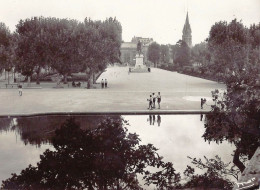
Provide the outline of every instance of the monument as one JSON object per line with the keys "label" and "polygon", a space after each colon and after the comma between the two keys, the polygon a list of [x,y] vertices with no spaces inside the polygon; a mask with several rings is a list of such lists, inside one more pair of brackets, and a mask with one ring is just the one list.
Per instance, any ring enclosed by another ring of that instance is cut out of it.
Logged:
{"label": "monument", "polygon": [[150,69],[149,67],[148,69],[144,63],[144,56],[142,52],[142,47],[141,47],[142,45],[140,41],[137,44],[137,53],[135,57],[135,67],[133,68],[129,68],[129,72],[149,72],[150,70]]}

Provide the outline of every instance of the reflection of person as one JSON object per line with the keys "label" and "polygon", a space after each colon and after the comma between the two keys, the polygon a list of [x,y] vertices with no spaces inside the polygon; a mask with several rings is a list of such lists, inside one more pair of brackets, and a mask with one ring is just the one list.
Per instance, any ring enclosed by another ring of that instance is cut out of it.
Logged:
{"label": "reflection of person", "polygon": [[160,126],[161,120],[161,116],[159,115],[158,114],[157,119],[158,126]]}
{"label": "reflection of person", "polygon": [[158,109],[160,109],[161,96],[159,91],[157,97]]}
{"label": "reflection of person", "polygon": [[155,122],[155,115],[153,115],[153,126]]}
{"label": "reflection of person", "polygon": [[149,115],[149,120],[151,126],[152,124],[152,115]]}
{"label": "reflection of person", "polygon": [[201,122],[203,118],[203,114],[201,114],[200,116],[200,120]]}

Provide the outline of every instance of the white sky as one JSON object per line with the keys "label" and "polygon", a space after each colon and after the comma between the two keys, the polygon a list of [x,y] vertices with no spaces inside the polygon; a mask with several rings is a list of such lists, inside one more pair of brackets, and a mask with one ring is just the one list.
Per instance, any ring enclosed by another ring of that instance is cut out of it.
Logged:
{"label": "white sky", "polygon": [[192,43],[195,44],[205,40],[208,36],[211,26],[216,22],[222,20],[230,21],[235,18],[243,22],[247,27],[251,24],[260,22],[260,0],[0,0],[0,22],[3,22],[14,32],[15,26],[20,19],[29,18],[33,16],[39,16],[78,19],[76,20],[83,21],[85,17],[89,17],[94,20],[103,20],[111,16],[117,18],[121,23],[123,30],[122,36],[124,41],[130,41],[133,36],[139,36],[152,38],[159,43],[164,44],[174,44],[181,38],[187,10],[189,11],[189,15],[192,32]]}

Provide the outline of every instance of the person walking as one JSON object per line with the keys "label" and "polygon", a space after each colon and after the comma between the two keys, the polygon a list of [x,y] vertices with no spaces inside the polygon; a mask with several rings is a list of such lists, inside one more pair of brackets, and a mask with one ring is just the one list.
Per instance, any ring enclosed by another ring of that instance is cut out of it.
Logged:
{"label": "person walking", "polygon": [[158,109],[160,109],[161,97],[160,93],[159,91],[157,97]]}
{"label": "person walking", "polygon": [[152,95],[153,104],[153,108],[155,108],[156,97],[154,92]]}
{"label": "person walking", "polygon": [[104,80],[102,78],[101,85],[102,90],[104,87]]}
{"label": "person walking", "polygon": [[105,88],[107,88],[107,79],[105,79]]}
{"label": "person walking", "polygon": [[22,96],[22,85],[18,85],[18,87],[19,95]]}

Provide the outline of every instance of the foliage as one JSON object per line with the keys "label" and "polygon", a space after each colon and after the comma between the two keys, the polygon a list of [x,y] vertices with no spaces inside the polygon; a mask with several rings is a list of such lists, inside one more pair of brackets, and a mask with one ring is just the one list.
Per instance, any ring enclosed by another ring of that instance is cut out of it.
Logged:
{"label": "foliage", "polygon": [[104,70],[109,63],[120,62],[120,51],[122,28],[119,22],[114,18],[109,18],[104,21],[93,21],[86,18],[84,22],[82,23],[75,20],[65,19],[38,17],[34,17],[30,19],[20,20],[16,27],[17,47],[15,52],[18,59],[16,66],[17,70],[23,72],[21,73],[27,76],[32,76],[35,71],[37,74],[37,78],[39,78],[39,74],[42,68],[48,67],[56,70],[59,74],[64,76],[65,84],[67,81],[67,76],[74,72],[84,71],[89,74]]}
{"label": "foliage", "polygon": [[241,172],[244,170],[245,166],[240,160],[242,156],[246,156],[249,160],[253,155],[260,143],[260,120],[259,118],[260,114],[259,93],[257,89],[253,86],[244,84],[243,83],[244,87],[240,86],[233,86],[226,92],[222,94],[217,90],[212,92],[214,104],[212,108],[211,114],[206,116],[205,129],[203,136],[205,140],[212,141],[219,143],[226,140],[234,144],[236,148],[233,161],[235,165],[239,168]]}
{"label": "foliage", "polygon": [[[62,125],[60,129],[56,130],[53,145],[56,151],[47,150],[41,156],[41,160],[36,167],[30,166],[22,171],[20,175],[12,174],[12,177],[4,181],[2,187],[8,189],[12,188],[23,189],[90,189],[141,189],[136,174],[142,174],[147,185],[154,184],[160,189],[165,188],[179,182],[179,173],[175,173],[172,163],[165,163],[156,151],[158,150],[151,144],[145,145],[139,145],[140,141],[137,134],[128,133],[126,127],[122,126],[129,124],[121,119],[115,119],[107,118],[100,123],[96,129],[90,130],[83,130],[71,119]],[[153,173],[148,170],[149,167],[159,168],[157,172]]]}
{"label": "foliage", "polygon": [[48,39],[47,40],[46,33],[46,28],[44,20],[42,17],[32,17],[34,18],[24,20],[20,20],[18,24],[16,26],[16,34],[17,38],[16,39],[17,47],[15,51],[17,58],[18,62],[17,60],[16,66],[17,70],[22,72],[23,75],[30,76],[34,73],[35,69],[39,74],[40,69],[45,66],[46,62],[48,48],[46,44]]}
{"label": "foliage", "polygon": [[242,74],[244,69],[251,64],[255,64],[255,62],[251,62],[249,58],[252,54],[252,44],[250,44],[250,34],[245,26],[240,22],[235,19],[228,24],[225,22],[219,22],[212,26],[208,40],[209,50],[211,54],[212,59],[209,68],[220,78],[224,78],[225,83],[229,83],[230,78],[234,75],[238,75]]}
{"label": "foliage", "polygon": [[158,43],[154,42],[153,43],[149,45],[147,54],[148,58],[148,60],[152,62],[153,64],[154,62],[154,66],[155,68],[158,63],[159,63],[160,57],[160,45]]}
{"label": "foliage", "polygon": [[10,71],[12,68],[12,36],[9,29],[7,28],[5,24],[0,22],[0,70],[1,72],[4,68],[6,71]]}
{"label": "foliage", "polygon": [[88,70],[90,75],[96,73],[94,72],[102,71],[106,68],[107,64],[120,63],[120,49],[122,38],[122,28],[120,23],[114,18],[109,18],[102,22],[100,21],[93,21],[90,19],[86,18],[84,22],[78,29],[80,29],[79,36],[80,55],[80,59],[83,60],[81,69]]}
{"label": "foliage", "polygon": [[161,45],[160,48],[160,52],[161,50],[160,54],[160,58],[162,63],[164,63],[168,64],[170,60],[169,49],[170,48],[166,45]]}
{"label": "foliage", "polygon": [[186,180],[187,182],[181,187],[186,188],[210,188],[227,189],[232,189],[232,188],[234,184],[230,181],[229,177],[231,176],[235,178],[237,181],[239,170],[236,169],[234,165],[230,167],[230,163],[225,164],[218,155],[213,158],[209,159],[205,156],[204,155],[205,162],[204,162],[200,159],[188,157],[196,167],[202,170],[206,170],[204,174],[195,174],[195,169],[188,165],[185,171],[184,172],[184,176],[186,176]]}
{"label": "foliage", "polygon": [[174,63],[175,63],[182,66],[189,65],[190,61],[190,49],[186,43],[185,41],[181,40],[179,40],[176,44],[176,53],[174,57]]}

